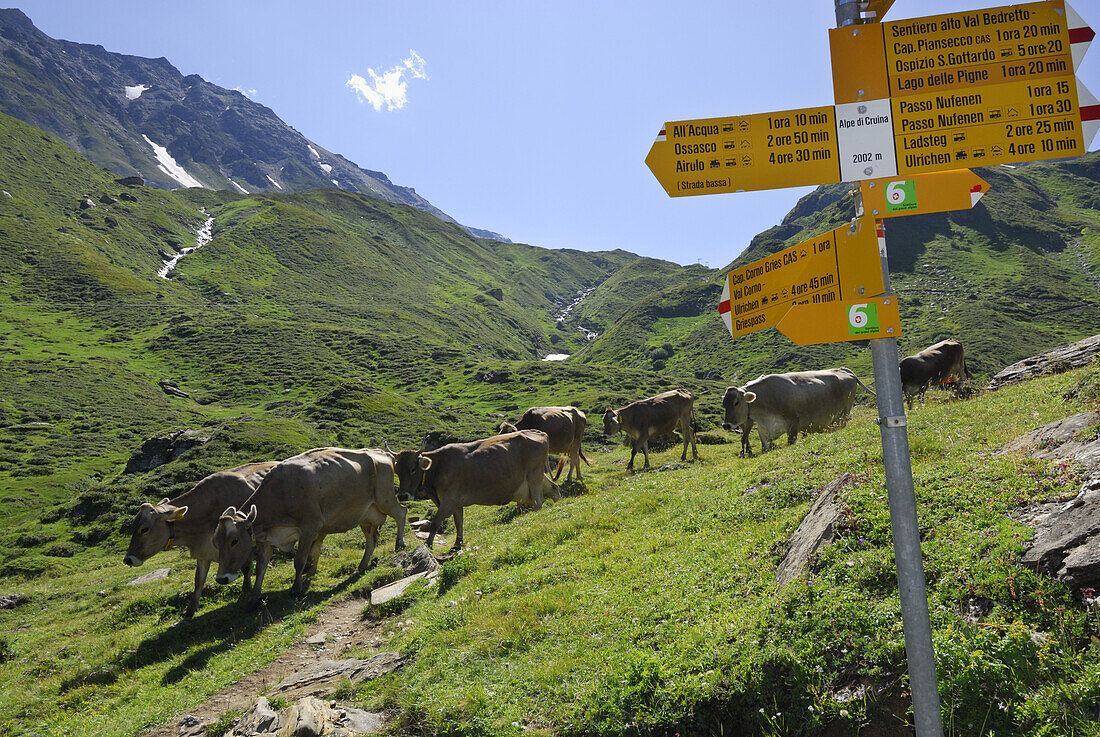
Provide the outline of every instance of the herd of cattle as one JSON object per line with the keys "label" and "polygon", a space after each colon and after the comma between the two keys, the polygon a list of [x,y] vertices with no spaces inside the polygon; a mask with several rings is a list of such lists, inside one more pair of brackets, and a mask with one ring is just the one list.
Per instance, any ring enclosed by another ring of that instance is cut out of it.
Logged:
{"label": "herd of cattle", "polygon": [[[132,538],[123,563],[137,567],[160,551],[183,546],[196,561],[195,587],[183,616],[190,617],[197,611],[210,564],[218,561],[217,583],[226,584],[243,575],[242,596],[251,608],[260,601],[263,580],[275,548],[289,552],[295,547],[293,594],[302,594],[315,570],[325,536],[361,527],[366,541],[359,572],[365,571],[377,546],[380,528],[388,516],[397,522],[396,551],[404,548],[406,509],[400,501],[429,497],[437,507],[426,544],[431,547],[442,523],[453,516],[456,530],[455,549],[463,545],[463,508],[472,505],[505,505],[514,501],[523,508],[540,509],[546,497],[561,499],[556,483],[566,463],[581,480],[582,441],[587,415],[575,407],[541,407],[529,409],[516,424],[502,424],[499,434],[471,442],[448,444],[434,450],[413,450],[316,448],[279,462],[252,463],[212,474],[178,497],[141,505],[133,521]],[[800,432],[819,432],[847,421],[859,385],[865,387],[848,368],[765,375],[740,387],[728,387],[723,397],[724,429],[741,429],[742,455],[752,455],[749,433],[755,425],[765,452],[784,431],[792,444]],[[698,458],[693,421],[693,395],[685,390],[673,390],[604,412],[604,435],[625,434],[631,441],[630,471],[640,449],[649,469],[649,439],[679,431],[683,439],[682,462],[691,443],[693,459]],[[899,368],[908,403],[935,383],[960,385],[967,378],[961,343],[948,339],[902,360]],[[561,454],[553,481],[550,477],[549,454]],[[250,582],[252,562],[256,562],[254,582]]]}

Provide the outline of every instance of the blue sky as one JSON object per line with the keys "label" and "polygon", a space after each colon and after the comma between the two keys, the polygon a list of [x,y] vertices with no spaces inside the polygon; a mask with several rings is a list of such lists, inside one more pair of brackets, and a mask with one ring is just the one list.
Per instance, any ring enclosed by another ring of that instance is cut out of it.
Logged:
{"label": "blue sky", "polygon": [[[185,74],[196,73],[223,87],[240,89],[317,143],[416,191],[462,223],[497,231],[517,241],[550,248],[621,249],[685,264],[700,262],[716,268],[730,263],[758,232],[778,223],[808,188],[669,199],[643,162],[664,121],[755,113],[832,104],[827,29],[835,24],[832,0],[789,0],[785,2],[484,2],[289,2],[282,0],[189,0],[185,2],[28,0],[17,5],[48,35],[134,55],[166,58]],[[1006,4],[981,0],[897,0],[886,20],[954,12]],[[1094,94],[1100,94],[1100,48],[1093,48],[1077,73]],[[1070,4],[1095,28],[1100,29],[1100,2],[1080,0]],[[379,99],[354,79],[373,86],[376,76],[393,95]]]}

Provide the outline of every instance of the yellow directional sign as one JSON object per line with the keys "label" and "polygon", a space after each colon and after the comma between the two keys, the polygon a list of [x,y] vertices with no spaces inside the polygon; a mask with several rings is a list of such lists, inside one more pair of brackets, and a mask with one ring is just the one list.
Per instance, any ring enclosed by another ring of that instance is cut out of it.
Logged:
{"label": "yellow directional sign", "polygon": [[670,122],[661,130],[646,159],[647,165],[670,196],[680,196],[748,191],[840,182],[833,106],[820,107],[732,117]]}
{"label": "yellow directional sign", "polygon": [[864,210],[869,215],[876,218],[885,218],[909,215],[935,213],[971,209],[989,189],[989,184],[968,169],[954,170],[914,175],[910,178],[879,179],[861,182],[861,191]]}
{"label": "yellow directional sign", "polygon": [[837,302],[821,305],[802,303],[792,305],[775,327],[797,345],[805,345],[885,338],[896,338],[902,335],[897,296],[879,296],[855,302],[851,301]]}
{"label": "yellow directional sign", "polygon": [[883,97],[892,97],[955,89],[969,89],[1009,82],[1038,79],[1073,73],[1075,65],[1071,47],[1080,41],[1086,48],[1092,32],[1088,27],[1070,29],[1068,15],[1078,18],[1061,0],[1046,1],[830,30],[836,103]]}
{"label": "yellow directional sign", "polygon": [[884,289],[876,229],[873,218],[864,218],[851,225],[838,228],[732,271],[728,275],[718,311],[734,338],[776,325],[793,303],[820,305],[882,293]]}
{"label": "yellow directional sign", "polygon": [[1073,74],[1031,81],[1002,84],[965,91],[930,93],[891,99],[898,175],[905,174],[1083,155],[1086,151],[1078,103],[1077,84]]}

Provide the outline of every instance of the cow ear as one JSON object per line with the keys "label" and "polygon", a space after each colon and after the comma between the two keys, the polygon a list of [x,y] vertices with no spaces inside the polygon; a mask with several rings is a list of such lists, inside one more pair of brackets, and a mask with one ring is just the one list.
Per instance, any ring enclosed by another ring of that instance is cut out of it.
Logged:
{"label": "cow ear", "polygon": [[248,513],[242,521],[245,527],[250,527],[253,523],[257,516],[257,509],[255,504],[253,504],[250,509]]}
{"label": "cow ear", "polygon": [[168,504],[170,502],[170,498],[166,497],[165,497],[155,506],[160,506]]}
{"label": "cow ear", "polygon": [[744,399],[746,403],[751,403],[756,400],[757,396],[754,392],[748,391],[744,395]]}
{"label": "cow ear", "polygon": [[421,455],[418,461],[418,466],[422,471],[426,471],[430,469],[432,465],[432,459],[428,457]]}
{"label": "cow ear", "polygon": [[166,517],[166,521],[171,522],[176,522],[183,518],[186,514],[189,508],[188,506],[179,507],[171,509]]}
{"label": "cow ear", "polygon": [[226,517],[235,518],[237,510],[234,506],[229,506],[231,507],[226,508],[221,515],[221,517]]}

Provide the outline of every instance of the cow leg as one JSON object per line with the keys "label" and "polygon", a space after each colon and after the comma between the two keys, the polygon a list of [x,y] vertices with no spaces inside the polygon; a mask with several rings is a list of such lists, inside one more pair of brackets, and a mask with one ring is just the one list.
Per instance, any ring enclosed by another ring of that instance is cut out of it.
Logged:
{"label": "cow leg", "polygon": [[252,557],[250,557],[243,566],[241,571],[242,577],[242,587],[239,599],[245,599],[251,592],[252,588]]}
{"label": "cow leg", "polygon": [[787,427],[788,445],[793,445],[797,440],[799,428],[797,423],[793,423]]}
{"label": "cow leg", "polygon": [[[384,514],[394,519],[397,524],[397,536],[395,544],[395,552],[406,548],[404,537],[407,515],[407,508],[398,501],[394,495],[391,499],[387,494],[387,498],[376,501],[376,506]],[[380,518],[375,527],[380,528],[385,522],[384,518]]]}
{"label": "cow leg", "polygon": [[444,521],[455,513],[455,508],[454,504],[440,495],[437,511],[433,518],[430,532],[426,544],[428,548],[432,548],[436,536]]}
{"label": "cow leg", "polygon": [[257,546],[256,551],[256,572],[255,579],[250,596],[247,601],[247,608],[252,609],[259,604],[262,593],[262,584],[270,561],[272,556],[272,546],[268,543]]}
{"label": "cow leg", "polygon": [[571,482],[574,469],[576,470],[578,484],[582,481],[579,445],[570,450],[570,468],[567,477],[567,482]]}
{"label": "cow leg", "polygon": [[452,549],[457,551],[462,548],[464,543],[463,530],[463,508],[459,505],[453,513],[456,529],[456,539]]}
{"label": "cow leg", "polygon": [[307,587],[307,578],[310,572],[310,564],[314,557],[314,546],[319,556],[320,542],[324,538],[313,531],[302,530],[299,539],[294,559],[295,579],[291,589],[291,595],[297,596],[303,593]]}
{"label": "cow leg", "polygon": [[633,466],[635,457],[637,452],[640,447],[638,441],[634,440],[631,445],[631,456],[626,468],[630,471],[633,471]]}
{"label": "cow leg", "polygon": [[365,538],[364,555],[357,569],[357,573],[363,573],[367,571],[370,565],[374,551],[378,544],[380,536],[380,523],[376,523],[369,520],[365,520],[360,526]]}
{"label": "cow leg", "polygon": [[195,585],[189,603],[183,614],[183,618],[190,618],[197,612],[202,591],[204,587],[211,561],[208,560],[196,559]]}
{"label": "cow leg", "polygon": [[766,433],[763,425],[757,425],[758,434],[760,438],[762,446],[762,453],[769,451],[771,449],[772,445],[771,441],[766,437]]}

